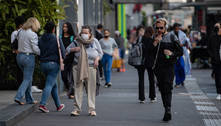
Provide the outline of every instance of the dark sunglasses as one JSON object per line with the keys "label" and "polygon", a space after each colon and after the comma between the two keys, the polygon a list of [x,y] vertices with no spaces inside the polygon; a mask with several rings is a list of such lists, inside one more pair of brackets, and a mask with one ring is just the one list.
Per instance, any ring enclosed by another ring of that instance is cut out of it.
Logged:
{"label": "dark sunglasses", "polygon": [[163,27],[158,27],[154,28],[157,30],[161,29],[161,30],[165,28]]}

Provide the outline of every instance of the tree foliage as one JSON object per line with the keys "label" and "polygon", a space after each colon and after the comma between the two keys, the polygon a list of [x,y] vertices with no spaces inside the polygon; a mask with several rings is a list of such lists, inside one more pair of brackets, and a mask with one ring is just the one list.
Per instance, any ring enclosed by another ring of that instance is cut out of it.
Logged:
{"label": "tree foliage", "polygon": [[[57,0],[0,0],[0,71],[0,83],[15,82],[16,78],[15,77],[15,73],[16,65],[15,56],[13,56],[10,43],[10,39],[11,33],[15,30],[15,26],[14,19],[18,16],[24,16],[26,20],[30,17],[36,17],[39,21],[42,27],[43,26],[45,25],[48,20],[56,22],[60,19],[64,19],[65,15],[64,14],[64,6],[59,6],[56,1]],[[42,28],[39,32],[41,34],[42,32]]]}

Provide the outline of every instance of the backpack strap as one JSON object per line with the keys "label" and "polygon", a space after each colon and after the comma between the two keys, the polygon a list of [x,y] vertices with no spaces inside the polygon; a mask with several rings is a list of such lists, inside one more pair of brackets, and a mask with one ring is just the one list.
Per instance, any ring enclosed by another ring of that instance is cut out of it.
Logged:
{"label": "backpack strap", "polygon": [[78,46],[75,40],[73,42],[76,48]]}
{"label": "backpack strap", "polygon": [[74,36],[72,36],[74,35],[70,36],[70,43],[74,42]]}

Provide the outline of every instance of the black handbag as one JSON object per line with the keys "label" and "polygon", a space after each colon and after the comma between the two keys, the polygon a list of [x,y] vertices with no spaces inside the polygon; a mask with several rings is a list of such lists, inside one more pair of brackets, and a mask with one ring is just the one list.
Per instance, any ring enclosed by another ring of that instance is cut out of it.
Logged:
{"label": "black handbag", "polygon": [[18,48],[18,39],[16,38],[11,45],[11,47],[13,50],[17,50]]}
{"label": "black handbag", "polygon": [[65,56],[64,61],[64,63],[65,65],[72,64],[74,60],[75,54],[76,53],[73,52],[69,53],[69,54]]}
{"label": "black handbag", "polygon": [[18,33],[15,39],[11,45],[12,50],[17,50],[18,48],[18,40],[19,32],[22,30],[18,31]]}

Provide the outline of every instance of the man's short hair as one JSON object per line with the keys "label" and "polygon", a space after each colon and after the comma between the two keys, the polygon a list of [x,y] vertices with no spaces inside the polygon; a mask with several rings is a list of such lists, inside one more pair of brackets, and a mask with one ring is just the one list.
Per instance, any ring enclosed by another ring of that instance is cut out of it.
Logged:
{"label": "man's short hair", "polygon": [[180,27],[182,25],[178,23],[174,23],[173,28],[174,30],[176,27]]}
{"label": "man's short hair", "polygon": [[102,24],[98,24],[97,27],[97,29],[102,29],[103,27],[103,25]]}
{"label": "man's short hair", "polygon": [[19,26],[24,24],[25,22],[25,20],[23,16],[19,16],[15,18],[16,29],[17,28],[19,28]]}

